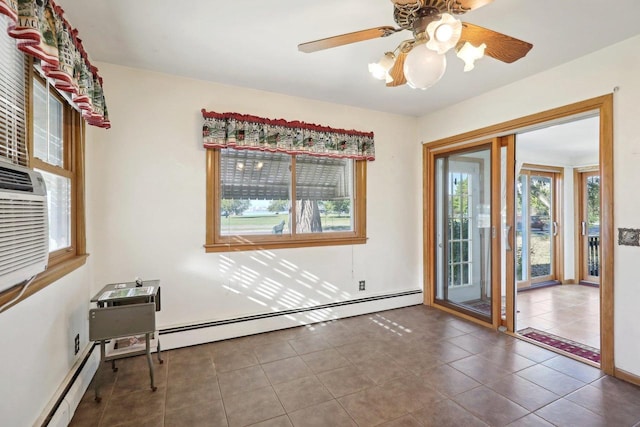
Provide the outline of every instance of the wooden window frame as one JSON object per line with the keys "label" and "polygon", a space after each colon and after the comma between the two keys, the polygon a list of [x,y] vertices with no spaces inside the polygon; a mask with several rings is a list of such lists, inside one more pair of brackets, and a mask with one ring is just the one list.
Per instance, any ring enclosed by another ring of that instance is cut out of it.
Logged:
{"label": "wooden window frame", "polygon": [[[353,206],[354,226],[353,231],[310,234],[312,233],[296,234],[294,230],[291,234],[234,235],[221,236],[220,209],[220,167],[221,151],[217,149],[206,149],[206,176],[207,180],[206,189],[206,242],[204,246],[206,252],[246,251],[252,250],[309,247],[343,245],[365,244],[367,240],[366,233],[366,160],[354,160],[354,183]],[[291,181],[295,184],[295,163],[292,162]],[[291,205],[291,214],[295,219],[296,211],[295,202]],[[295,185],[292,185],[291,200],[296,200]]]}
{"label": "wooden window frame", "polygon": [[36,276],[21,296],[24,287],[19,284],[0,293],[0,308],[10,302],[4,309],[9,308],[84,265],[88,256],[86,252],[85,182],[85,123],[80,113],[72,108],[67,100],[51,87],[49,92],[54,95],[63,103],[64,168],[53,166],[33,156],[33,133],[34,129],[33,120],[33,80],[38,79],[46,86],[45,82],[34,70],[33,60],[29,59],[26,65],[29,69],[29,76],[27,82],[27,144],[29,167],[71,178],[71,237],[70,246],[50,253],[47,269]]}

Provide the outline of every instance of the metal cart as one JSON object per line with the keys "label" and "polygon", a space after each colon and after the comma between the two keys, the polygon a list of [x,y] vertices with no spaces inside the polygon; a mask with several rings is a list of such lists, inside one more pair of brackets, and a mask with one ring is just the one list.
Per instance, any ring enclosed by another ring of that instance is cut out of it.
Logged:
{"label": "metal cart", "polygon": [[[151,348],[155,344],[159,363],[163,363],[161,356],[160,342],[157,336],[155,320],[155,312],[160,311],[161,305],[159,280],[119,283],[107,285],[90,300],[98,305],[89,311],[89,339],[100,343],[100,352],[101,362],[112,362],[112,371],[117,372],[115,361],[122,358],[140,355],[146,355],[149,368],[150,380],[150,386],[153,392],[157,389],[154,383],[154,370],[151,355]],[[97,378],[95,389],[95,401],[100,402],[100,382]],[[118,346],[124,337],[133,337],[127,342],[132,345]],[[144,347],[137,342],[137,336],[144,336]]]}

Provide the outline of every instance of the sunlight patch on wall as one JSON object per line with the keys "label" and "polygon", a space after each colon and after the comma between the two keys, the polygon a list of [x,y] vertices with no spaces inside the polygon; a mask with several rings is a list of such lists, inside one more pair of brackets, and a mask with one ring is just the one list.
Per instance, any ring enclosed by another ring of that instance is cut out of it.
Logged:
{"label": "sunlight patch on wall", "polygon": [[226,285],[222,285],[222,288],[232,292],[236,294],[241,294],[241,292],[240,291],[235,289],[231,287]]}
{"label": "sunlight patch on wall", "polygon": [[263,306],[267,306],[267,304],[262,301],[261,301],[250,296],[247,296],[247,300],[248,299],[258,304]]}
{"label": "sunlight patch on wall", "polygon": [[298,270],[299,268],[294,264],[290,262],[285,260],[282,260],[278,263],[284,267],[294,272]]}
{"label": "sunlight patch on wall", "polygon": [[325,281],[324,283],[323,281],[322,287],[329,291],[333,293],[337,293],[339,290],[339,288]]}
{"label": "sunlight patch on wall", "polygon": [[250,260],[251,259],[256,262],[262,265],[263,266],[268,267],[269,265],[265,262],[261,260],[254,256],[250,256]]}
{"label": "sunlight patch on wall", "polygon": [[317,282],[321,279],[319,277],[305,270],[304,269],[301,273],[300,272],[301,276],[313,282]]}
{"label": "sunlight patch on wall", "polygon": [[286,277],[287,278],[291,279],[292,277],[292,276],[285,272],[276,268],[273,268],[273,271],[278,273]]}
{"label": "sunlight patch on wall", "polygon": [[306,283],[299,279],[294,280],[299,284],[303,286],[308,289],[312,289],[312,287],[311,285]]}
{"label": "sunlight patch on wall", "polygon": [[269,260],[272,260],[276,258],[276,256],[273,252],[264,250],[261,250],[257,252],[257,254]]}

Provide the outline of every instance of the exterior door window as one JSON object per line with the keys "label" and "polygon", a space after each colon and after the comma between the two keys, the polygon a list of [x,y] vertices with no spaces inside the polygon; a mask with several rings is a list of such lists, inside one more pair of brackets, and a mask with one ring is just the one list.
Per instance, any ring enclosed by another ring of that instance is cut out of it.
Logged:
{"label": "exterior door window", "polygon": [[595,284],[599,284],[600,278],[600,179],[598,171],[581,173],[581,189],[580,194],[581,204],[580,237],[581,257],[580,266],[581,264],[580,280],[584,282]]}
{"label": "exterior door window", "polygon": [[438,156],[435,161],[436,207],[436,277],[435,298],[438,303],[452,306],[475,316],[491,320],[492,306],[491,277],[492,279],[491,262],[492,227],[491,222],[491,147],[484,146],[477,150]]}
{"label": "exterior door window", "polygon": [[546,172],[527,170],[521,170],[516,185],[516,278],[519,288],[525,288],[537,283],[556,280],[556,255],[558,228],[556,202],[557,198],[556,189],[556,174],[552,172]]}

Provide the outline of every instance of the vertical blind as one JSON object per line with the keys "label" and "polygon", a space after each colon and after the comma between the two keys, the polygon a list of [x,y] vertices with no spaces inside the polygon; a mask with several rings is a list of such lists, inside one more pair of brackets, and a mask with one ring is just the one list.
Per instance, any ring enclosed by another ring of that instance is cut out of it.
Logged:
{"label": "vertical blind", "polygon": [[[27,132],[26,121],[26,105],[27,69],[25,55],[15,47],[15,40],[4,31],[0,31],[0,157],[8,159],[10,162],[26,166],[28,159],[26,147],[26,136]],[[7,19],[4,15],[0,15],[0,28],[6,28]]]}

